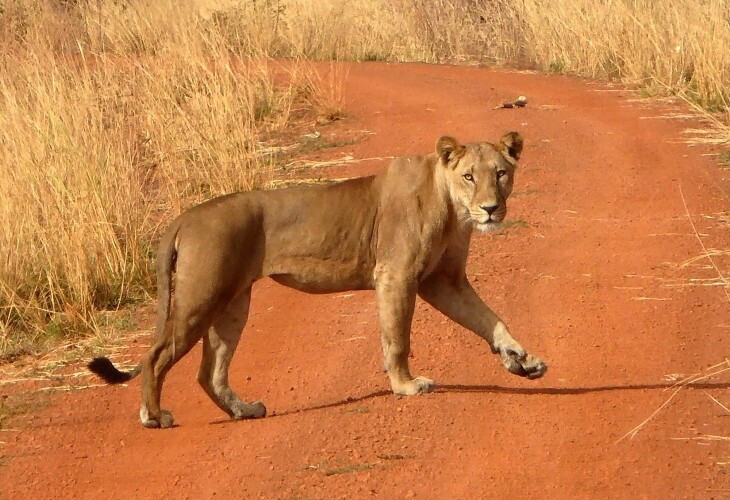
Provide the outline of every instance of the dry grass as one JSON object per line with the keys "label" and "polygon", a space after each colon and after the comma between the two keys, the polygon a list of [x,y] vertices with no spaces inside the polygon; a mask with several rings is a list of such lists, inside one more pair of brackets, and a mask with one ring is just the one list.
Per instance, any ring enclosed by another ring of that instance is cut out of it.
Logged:
{"label": "dry grass", "polygon": [[[5,167],[0,174],[0,244],[4,258],[0,272],[0,355],[17,350],[23,344],[80,330],[97,331],[97,312],[146,298],[153,288],[151,264],[159,228],[183,208],[213,195],[257,186],[273,161],[270,147],[261,140],[286,127],[302,107],[317,109],[321,123],[341,117],[343,74],[336,65],[322,77],[298,63],[288,64],[285,76],[272,70],[271,58],[487,63],[619,80],[654,94],[678,94],[708,110],[727,114],[730,83],[730,8],[724,0],[657,2],[650,0],[493,0],[403,0],[256,0],[8,0],[0,3],[0,128],[0,159]],[[723,141],[730,139],[726,115],[715,122]]]}
{"label": "dry grass", "polygon": [[215,24],[202,22],[193,9],[186,10],[171,0],[148,3],[156,7],[144,13],[138,8],[144,2],[81,2],[64,9],[59,2],[6,2],[0,21],[0,129],[0,161],[5,166],[0,173],[0,244],[4,258],[0,272],[0,355],[10,356],[39,340],[63,337],[72,332],[97,330],[98,311],[145,299],[154,287],[152,274],[154,247],[161,227],[185,207],[222,193],[253,188],[260,185],[274,158],[260,140],[286,127],[298,106],[314,108],[330,103],[329,94],[317,95],[318,75],[297,62],[275,70],[264,56],[239,58]]}
{"label": "dry grass", "polygon": [[497,0],[486,2],[471,0],[410,0],[399,2],[380,0],[266,0],[255,2],[228,0],[196,0],[206,17],[224,26],[243,44],[276,57],[305,56],[316,59],[377,60],[439,62],[470,61],[522,66],[549,71],[620,80],[655,93],[680,92],[708,108],[726,110],[729,104],[730,62],[730,4],[722,0],[659,2],[651,0]]}
{"label": "dry grass", "polygon": [[730,143],[729,113],[730,95],[730,4],[723,0],[660,2],[652,0],[495,0],[488,2],[473,0],[406,0],[399,2],[379,0],[264,0],[253,2],[238,0],[196,0],[199,9],[209,21],[215,23],[236,46],[275,57],[304,57],[314,59],[417,61],[433,63],[465,62],[518,67],[620,81],[653,96],[678,95],[713,116],[714,142]]}
{"label": "dry grass", "polygon": [[[725,359],[724,361],[689,376],[683,377],[676,381],[673,386],[669,387],[665,390],[672,390],[671,395],[644,420],[617,440],[614,444],[617,444],[627,438],[632,439],[667,406],[668,406],[681,390],[705,380],[711,379],[723,374],[730,372],[730,359]],[[725,406],[721,404],[713,397],[708,394],[711,400],[720,405],[723,409],[728,410]],[[724,437],[721,439],[730,439]]]}

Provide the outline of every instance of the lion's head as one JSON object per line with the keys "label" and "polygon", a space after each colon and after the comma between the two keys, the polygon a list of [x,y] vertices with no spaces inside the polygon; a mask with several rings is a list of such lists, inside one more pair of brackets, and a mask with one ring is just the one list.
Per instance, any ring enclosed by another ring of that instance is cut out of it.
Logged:
{"label": "lion's head", "polygon": [[436,152],[445,171],[451,198],[460,220],[482,231],[495,230],[503,220],[507,210],[506,201],[512,191],[514,172],[523,147],[523,140],[517,132],[508,132],[496,145],[486,142],[462,145],[453,137],[445,136],[438,139],[436,146]]}

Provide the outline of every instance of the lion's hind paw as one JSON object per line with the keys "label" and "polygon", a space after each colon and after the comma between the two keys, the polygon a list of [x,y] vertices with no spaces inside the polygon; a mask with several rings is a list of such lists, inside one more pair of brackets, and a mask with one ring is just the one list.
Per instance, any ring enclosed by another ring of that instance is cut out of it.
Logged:
{"label": "lion's hind paw", "polygon": [[431,392],[435,385],[434,381],[428,378],[422,376],[418,376],[410,380],[393,386],[393,392],[398,395],[409,396]]}

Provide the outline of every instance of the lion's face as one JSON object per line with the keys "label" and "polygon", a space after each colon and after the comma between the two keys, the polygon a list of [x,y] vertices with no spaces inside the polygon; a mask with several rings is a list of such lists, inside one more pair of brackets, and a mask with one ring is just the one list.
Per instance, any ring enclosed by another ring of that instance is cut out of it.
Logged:
{"label": "lion's face", "polygon": [[503,137],[497,145],[481,143],[462,145],[449,136],[438,139],[436,151],[446,172],[452,201],[461,221],[483,231],[495,230],[503,220],[507,210],[506,201],[512,191],[514,173],[523,145],[522,138],[515,132],[510,132]]}

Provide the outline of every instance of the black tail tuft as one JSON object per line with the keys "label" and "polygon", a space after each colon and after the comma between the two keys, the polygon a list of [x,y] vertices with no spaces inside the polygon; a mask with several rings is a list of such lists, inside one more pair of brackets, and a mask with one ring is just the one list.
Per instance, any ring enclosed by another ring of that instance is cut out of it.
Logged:
{"label": "black tail tuft", "polygon": [[88,363],[87,368],[92,372],[102,378],[106,382],[110,384],[118,384],[126,382],[133,378],[134,374],[129,372],[123,372],[117,369],[109,359],[105,357],[97,357]]}

